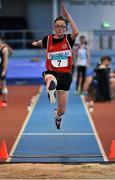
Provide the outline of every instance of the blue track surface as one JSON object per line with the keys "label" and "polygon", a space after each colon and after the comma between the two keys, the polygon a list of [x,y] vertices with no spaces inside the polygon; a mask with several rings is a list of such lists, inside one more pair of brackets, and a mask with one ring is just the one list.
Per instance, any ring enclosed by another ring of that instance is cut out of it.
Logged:
{"label": "blue track surface", "polygon": [[55,105],[51,105],[47,99],[47,95],[44,88],[38,101],[30,117],[26,127],[17,146],[12,158],[10,162],[103,162],[104,160],[100,151],[96,138],[89,121],[88,116],[86,112],[82,101],[80,96],[74,96],[74,86],[72,85],[69,96],[67,111],[63,118],[62,128],[59,130],[56,129],[54,121],[54,112]]}

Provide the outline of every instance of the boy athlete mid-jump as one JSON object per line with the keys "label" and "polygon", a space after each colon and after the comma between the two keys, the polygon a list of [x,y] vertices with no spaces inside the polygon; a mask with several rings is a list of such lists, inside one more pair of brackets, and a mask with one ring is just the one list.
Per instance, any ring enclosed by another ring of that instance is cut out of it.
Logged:
{"label": "boy athlete mid-jump", "polygon": [[[57,98],[57,108],[55,112],[55,122],[57,129],[60,129],[62,117],[66,110],[66,106],[68,97],[68,91],[69,91],[72,80],[72,76],[71,72],[72,68],[72,48],[74,44],[76,38],[78,34],[78,29],[75,23],[67,10],[63,4],[62,6],[62,12],[63,16],[61,16],[57,17],[54,21],[54,31],[55,33],[44,37],[42,40],[35,41],[31,44],[34,46],[39,46],[45,48],[46,48],[46,67],[47,71],[43,72],[43,76],[48,94],[49,99],[51,103],[55,103]],[[69,23],[72,31],[70,34],[66,34],[67,30],[67,25],[69,21]]]}

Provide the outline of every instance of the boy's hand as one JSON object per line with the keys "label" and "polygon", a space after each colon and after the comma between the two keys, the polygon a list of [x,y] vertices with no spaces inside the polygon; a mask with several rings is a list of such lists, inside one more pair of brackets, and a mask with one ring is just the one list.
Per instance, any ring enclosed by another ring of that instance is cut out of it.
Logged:
{"label": "boy's hand", "polygon": [[78,33],[78,29],[74,21],[68,11],[65,7],[63,3],[62,3],[61,7],[62,13],[65,17],[69,23],[71,27],[72,30],[71,35],[72,40],[75,40],[76,36],[77,38]]}
{"label": "boy's hand", "polygon": [[37,41],[33,41],[32,44],[34,46],[38,46],[38,42]]}
{"label": "boy's hand", "polygon": [[67,17],[69,14],[69,13],[65,7],[63,2],[61,6],[62,12],[62,13],[67,19]]}
{"label": "boy's hand", "polygon": [[42,40],[37,40],[39,41],[34,41],[33,40],[32,45],[37,47],[40,46],[38,47],[43,47]]}

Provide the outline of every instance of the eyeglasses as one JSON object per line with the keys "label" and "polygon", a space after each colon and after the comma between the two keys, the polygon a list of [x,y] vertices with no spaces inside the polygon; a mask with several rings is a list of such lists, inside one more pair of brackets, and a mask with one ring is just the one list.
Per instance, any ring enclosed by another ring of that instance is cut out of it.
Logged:
{"label": "eyeglasses", "polygon": [[60,29],[58,28],[62,29],[66,29],[68,27],[61,25],[57,25],[53,26],[57,29]]}

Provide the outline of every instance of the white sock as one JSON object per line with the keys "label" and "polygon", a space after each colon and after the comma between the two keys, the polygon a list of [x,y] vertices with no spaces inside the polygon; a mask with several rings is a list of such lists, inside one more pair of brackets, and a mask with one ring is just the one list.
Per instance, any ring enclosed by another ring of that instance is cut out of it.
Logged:
{"label": "white sock", "polygon": [[63,116],[59,116],[56,112],[56,117],[55,115],[56,119],[60,120],[62,117]]}

